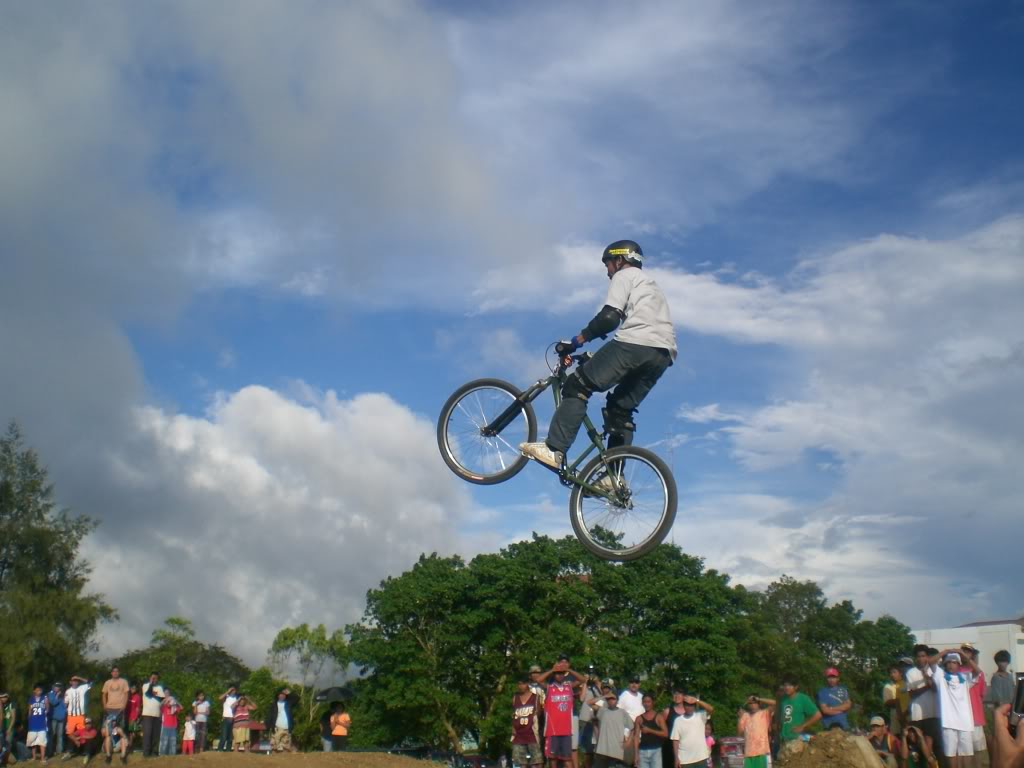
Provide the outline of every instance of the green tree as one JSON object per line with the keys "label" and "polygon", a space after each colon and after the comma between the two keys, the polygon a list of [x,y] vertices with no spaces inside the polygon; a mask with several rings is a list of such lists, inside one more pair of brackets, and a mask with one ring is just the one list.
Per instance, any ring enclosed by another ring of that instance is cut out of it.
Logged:
{"label": "green tree", "polygon": [[685,683],[714,702],[739,703],[743,687],[737,640],[744,626],[745,597],[729,586],[727,576],[705,569],[701,561],[665,544],[641,561],[617,565],[593,558],[571,537],[556,541],[536,535],[531,541],[512,544],[499,553],[480,555],[467,564],[457,557],[424,556],[408,573],[387,580],[368,594],[365,621],[349,628],[351,658],[367,675],[355,684],[353,741],[362,744],[392,744],[407,736],[424,743],[459,748],[463,733],[474,733],[488,752],[495,753],[507,744],[513,685],[531,663],[552,664],[558,652],[569,653],[580,670],[593,662],[603,675],[621,679],[630,672],[646,676],[648,688],[660,689],[665,698],[672,683]]}
{"label": "green tree", "polygon": [[289,686],[297,698],[297,706],[292,710],[295,718],[293,737],[300,747],[309,748],[319,743],[319,719],[324,707],[315,700],[318,685],[326,673],[333,677],[347,665],[347,645],[342,629],[329,634],[323,624],[310,628],[307,623],[297,627],[280,629],[272,644],[269,654],[273,671],[281,677],[291,668],[299,674],[300,683]]}
{"label": "green tree", "polygon": [[[212,702],[232,684],[245,684],[250,677],[250,670],[243,662],[219,645],[202,643],[197,637],[191,622],[181,617],[169,617],[160,628],[153,631],[149,647],[131,651],[107,664],[107,668],[116,664],[129,681],[140,685],[148,680],[150,673],[157,672],[161,677],[161,683],[169,687],[182,704],[189,709],[196,691],[203,690]],[[221,718],[221,708],[212,705],[209,723],[210,737],[218,737]]]}
{"label": "green tree", "polygon": [[26,447],[19,428],[12,422],[0,442],[0,679],[19,700],[25,696],[36,681],[56,679],[83,668],[85,654],[95,648],[93,640],[99,623],[116,619],[116,611],[99,595],[85,592],[91,565],[79,554],[80,543],[97,525],[92,519],[57,506],[47,471],[36,452]]}
{"label": "green tree", "polygon": [[824,683],[822,671],[829,666],[840,667],[842,684],[848,686],[854,705],[850,714],[856,723],[865,724],[867,717],[880,711],[880,692],[889,664],[907,651],[913,643],[909,628],[890,616],[884,616],[874,622],[862,620],[862,612],[848,600],[830,605],[820,587],[812,581],[800,581],[784,575],[761,593],[749,593],[749,627],[741,644],[743,657],[750,672],[751,690],[773,690],[783,676],[794,676],[811,697]]}

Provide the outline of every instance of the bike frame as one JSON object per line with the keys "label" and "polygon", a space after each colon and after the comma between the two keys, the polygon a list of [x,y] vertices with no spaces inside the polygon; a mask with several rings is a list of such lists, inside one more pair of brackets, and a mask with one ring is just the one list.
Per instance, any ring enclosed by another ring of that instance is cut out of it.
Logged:
{"label": "bike frame", "polygon": [[[480,431],[486,436],[496,436],[517,417],[525,404],[531,403],[547,389],[551,388],[556,410],[562,400],[561,389],[567,377],[567,371],[573,361],[581,364],[590,358],[589,354],[568,357],[560,361],[558,368],[550,376],[540,379],[519,395],[513,403]],[[603,459],[607,450],[601,435],[586,412],[583,422],[590,443],[578,456],[564,467],[556,471],[562,484],[568,487],[575,485],[583,487],[592,495],[611,498],[608,492],[581,481],[576,469],[596,451]]]}

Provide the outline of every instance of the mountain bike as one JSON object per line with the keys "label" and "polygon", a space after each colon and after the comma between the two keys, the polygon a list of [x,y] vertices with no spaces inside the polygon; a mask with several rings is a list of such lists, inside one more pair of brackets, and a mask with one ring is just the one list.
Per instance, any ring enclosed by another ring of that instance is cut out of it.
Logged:
{"label": "mountain bike", "polygon": [[[675,478],[664,461],[649,449],[630,445],[609,448],[588,415],[583,422],[589,442],[580,455],[554,471],[563,485],[571,489],[569,504],[571,527],[584,548],[602,559],[621,561],[634,560],[650,552],[665,539],[674,521],[677,505]],[[502,484],[520,472],[530,460],[519,452],[519,443],[537,440],[537,418],[531,403],[550,387],[556,409],[561,400],[561,389],[573,364],[582,364],[591,358],[590,353],[560,357],[553,367],[549,361],[550,376],[540,379],[524,391],[503,379],[487,378],[470,381],[455,391],[443,405],[437,425],[437,441],[443,460],[456,475],[469,482],[482,485]]]}

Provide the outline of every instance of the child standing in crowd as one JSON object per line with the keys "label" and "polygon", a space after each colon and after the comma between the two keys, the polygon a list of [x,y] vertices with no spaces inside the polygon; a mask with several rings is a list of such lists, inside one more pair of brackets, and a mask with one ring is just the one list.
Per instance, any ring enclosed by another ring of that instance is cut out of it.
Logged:
{"label": "child standing in crowd", "polygon": [[240,696],[235,704],[233,718],[233,742],[238,752],[243,752],[248,750],[250,738],[249,723],[250,713],[254,707],[250,701],[244,696]]}
{"label": "child standing in crowd", "polygon": [[714,751],[717,743],[714,734],[714,728],[712,723],[709,720],[705,725],[705,739],[708,751],[707,764],[707,768],[714,768]]}
{"label": "child standing in crowd", "polygon": [[126,711],[126,731],[130,748],[132,741],[140,730],[140,722],[142,707],[142,697],[137,684],[131,684],[129,690],[129,696]]}
{"label": "child standing in crowd", "polygon": [[200,690],[196,692],[195,699],[193,703],[192,710],[194,716],[195,732],[195,748],[197,753],[203,752],[205,748],[209,715],[211,708],[211,703],[207,700],[204,692]]}
{"label": "child standing in crowd", "polygon": [[189,713],[186,718],[183,731],[182,755],[193,755],[196,736],[196,723],[193,715]]}
{"label": "child standing in crowd", "polygon": [[43,687],[37,684],[33,689],[33,693],[28,702],[28,718],[27,723],[26,746],[32,753],[33,759],[38,759],[45,764],[47,762],[46,753],[49,705],[47,698],[43,694]]}
{"label": "child standing in crowd", "polygon": [[164,693],[165,697],[161,705],[161,712],[162,724],[159,750],[159,754],[163,756],[168,755],[172,756],[176,754],[177,740],[178,713],[181,709],[181,706],[172,694],[169,688],[164,687]]}

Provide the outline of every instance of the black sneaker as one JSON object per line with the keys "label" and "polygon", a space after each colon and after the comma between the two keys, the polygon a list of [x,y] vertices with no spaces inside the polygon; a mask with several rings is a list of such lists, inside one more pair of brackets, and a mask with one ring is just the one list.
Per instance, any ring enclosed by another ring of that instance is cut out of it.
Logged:
{"label": "black sneaker", "polygon": [[120,761],[122,765],[127,765],[128,759],[126,754],[120,756]]}
{"label": "black sneaker", "polygon": [[105,755],[105,763],[109,765],[112,761],[112,757],[111,755],[107,755],[106,757]]}

